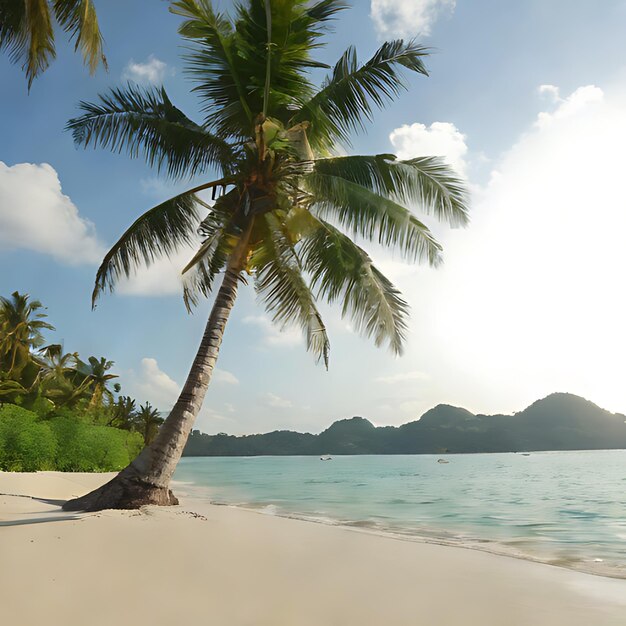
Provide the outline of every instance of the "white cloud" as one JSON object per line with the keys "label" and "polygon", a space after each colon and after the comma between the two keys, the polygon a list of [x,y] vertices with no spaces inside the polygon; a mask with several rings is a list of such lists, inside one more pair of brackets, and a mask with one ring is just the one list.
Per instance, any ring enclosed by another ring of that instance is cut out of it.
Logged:
{"label": "white cloud", "polygon": [[213,373],[213,380],[218,383],[229,385],[238,385],[239,381],[235,375],[228,371],[216,368]]}
{"label": "white cloud", "polygon": [[263,331],[262,342],[265,345],[274,347],[279,346],[291,347],[302,343],[302,333],[296,328],[288,327],[282,330],[278,327],[268,318],[264,316],[248,316],[243,319],[244,324],[254,325],[258,327]]}
{"label": "white cloud", "polygon": [[177,399],[180,392],[181,388],[168,374],[161,370],[156,359],[152,358],[143,358],[141,362],[141,367],[138,374],[132,371],[129,374],[131,395],[136,397],[141,402],[148,401],[163,411],[169,410],[173,406]]}
{"label": "white cloud", "polygon": [[626,94],[598,89],[593,85],[581,87],[560,101],[554,110],[542,113],[499,162],[488,185],[475,195],[471,226],[468,230],[445,233],[444,244],[445,265],[438,270],[401,277],[398,282],[410,303],[429,303],[413,309],[411,366],[420,369],[426,360],[433,377],[427,400],[441,398],[480,411],[514,411],[553,391],[570,391],[589,398],[610,409],[623,410],[626,405],[626,390],[621,379],[626,342],[623,321],[626,317],[626,296],[622,288],[626,254],[626,201],[623,190],[623,153],[626,142]]}
{"label": "white cloud", "polygon": [[536,125],[540,128],[545,128],[556,121],[570,117],[574,117],[584,112],[589,110],[589,105],[602,102],[604,98],[604,94],[601,89],[593,85],[577,88],[570,96],[560,102],[558,107],[553,113],[543,112],[538,115]]}
{"label": "white cloud", "polygon": [[293,403],[289,400],[275,394],[269,392],[264,395],[264,400],[267,406],[274,408],[289,408],[293,407]]}
{"label": "white cloud", "polygon": [[558,102],[560,99],[560,91],[558,87],[550,84],[543,84],[538,87],[538,93],[543,96],[554,102]]}
{"label": "white cloud", "polygon": [[69,197],[63,194],[58,174],[50,164],[39,164],[22,163],[10,166],[0,161],[0,247],[7,249],[26,249],[50,255],[57,260],[70,265],[99,263],[106,250],[98,239],[93,223],[80,216],[77,208]]}
{"label": "white cloud", "polygon": [[397,37],[402,38],[411,38],[419,35],[424,36],[429,35],[434,24],[441,15],[450,14],[455,10],[456,0],[371,0],[371,16],[378,34],[383,38]]}
{"label": "white cloud", "polygon": [[421,380],[428,380],[430,376],[420,371],[411,371],[407,372],[402,372],[385,376],[381,376],[375,379],[376,382],[387,384],[393,384]]}
{"label": "white cloud", "polygon": [[389,137],[398,157],[403,160],[423,156],[441,156],[461,175],[466,176],[467,163],[465,159],[468,149],[465,141],[466,137],[458,130],[454,124],[446,122],[435,122],[428,126],[418,123],[406,124],[392,131]]}
{"label": "white cloud", "polygon": [[161,84],[166,77],[174,74],[174,70],[165,63],[153,55],[150,55],[145,63],[135,62],[132,58],[128,63],[125,68],[122,75],[122,80],[130,80],[139,83],[144,83]]}

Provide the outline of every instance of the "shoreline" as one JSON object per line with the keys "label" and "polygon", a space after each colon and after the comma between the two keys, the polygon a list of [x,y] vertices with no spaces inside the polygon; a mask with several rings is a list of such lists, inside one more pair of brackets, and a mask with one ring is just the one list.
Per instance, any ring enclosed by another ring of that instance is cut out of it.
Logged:
{"label": "shoreline", "polygon": [[463,539],[450,533],[450,538],[437,534],[435,529],[432,534],[424,534],[388,529],[366,521],[346,521],[312,516],[304,514],[283,512],[267,512],[268,505],[236,504],[207,500],[197,496],[188,496],[184,499],[192,503],[196,502],[200,505],[207,504],[214,506],[235,509],[266,516],[292,520],[343,529],[348,531],[383,537],[394,540],[427,545],[442,546],[474,551],[548,566],[599,577],[617,580],[626,580],[626,572],[618,571],[611,567],[593,566],[589,562],[537,556],[527,552],[517,551],[500,542],[475,538]]}
{"label": "shoreline", "polygon": [[[338,528],[348,531],[383,537],[394,540],[427,545],[441,546],[474,551],[548,566],[585,574],[618,580],[626,580],[626,574],[610,568],[577,566],[575,559],[542,558],[529,553],[508,549],[505,544],[487,540],[453,538],[447,539],[442,536],[396,531],[376,527],[365,522],[344,522],[330,519],[326,520],[298,514],[278,513],[269,513],[254,507],[215,502],[208,502],[212,506],[221,506],[279,518],[294,520]],[[196,498],[188,498],[193,502]]]}
{"label": "shoreline", "polygon": [[[284,518],[301,520],[350,529],[407,541],[464,548],[621,580],[626,579],[626,561],[621,550],[622,542],[617,530],[608,535],[605,544],[595,544],[587,530],[568,526],[569,520],[549,515],[543,519],[521,509],[497,511],[497,517],[490,517],[487,502],[484,511],[489,519],[499,519],[503,522],[481,524],[480,515],[461,516],[452,523],[428,513],[411,518],[381,505],[381,493],[377,493],[371,507],[334,505],[332,492],[320,491],[313,494],[320,497],[301,498],[297,492],[290,493],[279,478],[273,486],[249,476],[249,469],[236,474],[242,484],[255,486],[238,488],[235,483],[219,480],[222,472],[237,471],[232,465],[215,467],[217,474],[212,481],[202,477],[213,465],[195,464],[200,458],[185,457],[194,464],[181,464],[181,481],[176,481],[177,489],[210,504],[228,506]],[[310,472],[304,471],[301,477],[305,482],[334,482],[323,473],[321,479],[316,473],[312,481]],[[424,504],[437,499],[438,494],[428,493],[416,500],[428,500]],[[602,515],[598,515],[597,535],[601,537],[603,525]],[[537,453],[537,457],[554,454],[561,455],[561,451]],[[351,479],[349,474],[337,477],[349,484]],[[440,514],[451,512],[450,506],[439,509]],[[261,494],[258,498],[255,490],[258,486]],[[289,457],[303,460],[309,457]],[[409,470],[423,471],[420,467]],[[406,497],[394,493],[394,497]],[[593,510],[593,501],[588,506]]]}
{"label": "shoreline", "polygon": [[[43,473],[31,474],[0,474],[0,495],[0,511],[0,520],[23,523],[0,527],[0,599],[7,622],[28,625],[43,622],[51,626],[97,626],[114,623],[188,626],[202,621],[237,626],[320,626],[436,623],[444,626],[498,624],[510,626],[618,626],[626,623],[626,581],[476,550],[386,536],[345,526],[329,525],[269,515],[232,506],[216,506],[181,493],[181,506],[81,514],[70,520],[58,519],[59,501],[80,494],[105,482],[110,475]],[[31,523],[39,517],[54,523]]]}

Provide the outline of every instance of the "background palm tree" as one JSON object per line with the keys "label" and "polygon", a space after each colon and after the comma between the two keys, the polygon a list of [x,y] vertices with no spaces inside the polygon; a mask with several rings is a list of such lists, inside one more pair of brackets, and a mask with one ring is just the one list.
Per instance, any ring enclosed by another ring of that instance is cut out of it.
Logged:
{"label": "background palm tree", "polygon": [[114,397],[113,393],[109,388],[109,382],[119,377],[117,375],[108,373],[115,363],[103,357],[99,359],[93,356],[90,356],[87,363],[78,360],[76,371],[83,377],[84,384],[88,389],[90,394],[89,409],[94,411],[102,407],[104,401],[114,403]]}
{"label": "background palm tree", "polygon": [[0,297],[0,370],[6,373],[7,377],[18,380],[26,368],[33,360],[33,353],[45,343],[42,330],[54,330],[53,326],[44,320],[48,316],[43,312],[44,306],[37,300],[30,300],[28,294],[21,294],[17,291],[12,293],[10,298]]}
{"label": "background palm tree", "polygon": [[159,427],[163,424],[164,420],[160,415],[159,411],[146,402],[144,405],[141,405],[136,418],[139,429],[143,436],[146,445],[150,445],[156,437],[159,431]]}
{"label": "background palm tree", "polygon": [[74,407],[85,395],[88,390],[89,381],[82,379],[78,371],[80,360],[77,353],[64,353],[63,348],[60,344],[51,344],[43,349],[37,359],[41,367],[39,378],[41,395],[53,402],[55,407]]}
{"label": "background palm tree", "polygon": [[112,408],[112,414],[106,425],[126,430],[130,430],[136,427],[137,419],[136,401],[132,398],[128,396],[120,396]]}
{"label": "background palm tree", "polygon": [[102,50],[103,42],[94,5],[92,0],[0,0],[0,50],[6,50],[13,62],[22,63],[28,82],[29,89],[34,79],[45,70],[56,56],[55,39],[53,20],[74,40],[76,50],[80,50],[92,75],[101,62],[106,68],[106,60]]}
{"label": "background palm tree", "polygon": [[[144,157],[152,165],[178,179],[219,171],[218,177],[167,200],[139,217],[107,254],[97,274],[93,300],[143,263],[148,264],[202,238],[185,271],[184,297],[188,307],[212,293],[217,276],[222,276],[206,329],[183,390],[154,441],[112,481],[92,493],[65,504],[66,509],[132,508],[145,504],[177,503],[168,486],[207,389],[239,284],[248,276],[277,325],[297,324],[303,329],[308,349],[328,364],[329,341],[316,301],[341,302],[343,312],[364,335],[400,354],[405,336],[408,306],[397,289],[374,265],[368,255],[348,234],[401,251],[408,259],[439,263],[442,248],[424,223],[407,208],[408,204],[451,224],[467,223],[467,199],[463,183],[439,158],[425,157],[402,161],[391,155],[332,157],[333,148],[371,120],[375,107],[384,106],[403,90],[402,70],[428,75],[423,62],[428,51],[413,41],[385,42],[367,62],[361,64],[350,46],[317,90],[311,81],[311,70],[327,67],[311,58],[331,20],[347,6],[342,0],[249,0],[236,8],[233,20],[214,11],[209,0],[174,1],[171,11],[184,18],[179,30],[191,48],[186,61],[205,114],[202,123],[195,123],[174,106],[163,88],[143,89],[130,85],[101,96],[98,103],[81,103],[82,115],[68,122],[77,145],[98,145]],[[196,194],[211,189],[212,206]]]}

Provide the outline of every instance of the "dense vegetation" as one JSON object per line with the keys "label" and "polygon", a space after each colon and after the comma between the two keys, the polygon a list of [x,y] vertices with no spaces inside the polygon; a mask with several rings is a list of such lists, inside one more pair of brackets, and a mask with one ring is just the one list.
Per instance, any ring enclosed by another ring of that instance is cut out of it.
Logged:
{"label": "dense vegetation", "polygon": [[554,394],[513,415],[475,415],[464,409],[441,404],[424,414],[421,419],[396,427],[376,427],[362,416],[338,421],[318,435],[285,431],[239,437],[223,434],[209,435],[193,431],[185,450],[186,456],[310,455],[333,454],[422,454],[535,451],[541,450],[626,449],[626,416],[609,412],[584,399],[568,394]]}
{"label": "dense vegetation", "polygon": [[0,297],[0,470],[17,471],[57,470],[68,471],[108,471],[119,470],[130,462],[146,444],[153,440],[163,419],[148,402],[138,408],[135,399],[119,395],[121,387],[111,369],[115,363],[109,360],[92,356],[83,361],[77,353],[65,353],[61,345],[46,343],[43,332],[54,330],[40,302],[15,291],[9,298]]}

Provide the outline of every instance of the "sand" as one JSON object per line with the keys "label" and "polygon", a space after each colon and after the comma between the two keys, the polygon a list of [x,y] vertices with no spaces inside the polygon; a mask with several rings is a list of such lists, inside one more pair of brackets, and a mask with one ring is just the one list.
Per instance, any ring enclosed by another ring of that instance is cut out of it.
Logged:
{"label": "sand", "polygon": [[15,626],[193,626],[204,624],[224,626],[377,626],[381,625],[478,626],[624,626],[626,622],[626,582],[472,550],[393,539],[343,528],[277,517],[183,498],[180,506],[128,512],[110,511],[67,518],[55,501],[79,495],[105,481],[108,475],[47,473],[0,475],[0,585],[0,623]]}

